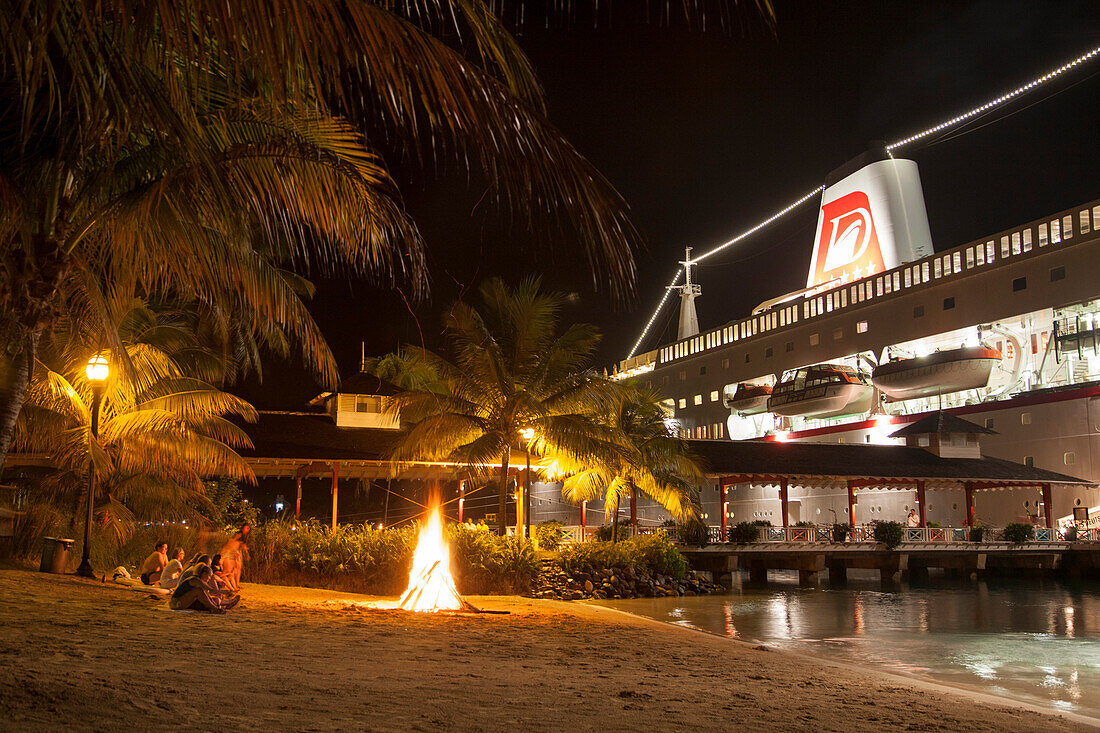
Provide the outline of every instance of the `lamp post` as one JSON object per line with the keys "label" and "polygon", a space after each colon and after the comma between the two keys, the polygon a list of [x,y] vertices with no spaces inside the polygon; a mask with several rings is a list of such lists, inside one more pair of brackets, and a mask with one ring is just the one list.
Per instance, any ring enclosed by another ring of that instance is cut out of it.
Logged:
{"label": "lamp post", "polygon": [[[106,357],[101,354],[96,354],[86,364],[86,375],[92,389],[93,397],[91,423],[91,440],[95,442],[98,438],[99,411],[105,382],[109,374],[109,366]],[[87,509],[81,562],[76,572],[83,577],[94,578],[95,574],[90,562],[91,527],[93,520],[95,477],[91,444],[90,442],[88,461]]]}
{"label": "lamp post", "polygon": [[526,461],[523,504],[523,508],[525,531],[524,536],[530,537],[530,495],[531,491],[530,474],[530,443],[534,440],[535,434],[533,429],[526,428],[520,431],[525,441],[525,453]]}

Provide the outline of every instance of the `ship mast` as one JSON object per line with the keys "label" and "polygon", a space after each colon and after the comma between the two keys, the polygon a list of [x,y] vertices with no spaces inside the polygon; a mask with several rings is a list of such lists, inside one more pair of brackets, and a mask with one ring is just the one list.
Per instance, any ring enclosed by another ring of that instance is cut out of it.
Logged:
{"label": "ship mast", "polygon": [[677,341],[698,335],[699,331],[698,321],[694,299],[701,294],[700,285],[692,282],[692,269],[695,265],[691,258],[692,247],[685,247],[685,260],[680,262],[684,269],[685,275],[685,283],[671,288],[679,291],[681,301]]}

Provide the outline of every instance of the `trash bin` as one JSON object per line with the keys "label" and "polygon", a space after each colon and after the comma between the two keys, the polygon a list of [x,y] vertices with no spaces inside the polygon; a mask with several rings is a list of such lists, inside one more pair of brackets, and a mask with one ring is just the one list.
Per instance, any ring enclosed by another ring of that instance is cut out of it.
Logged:
{"label": "trash bin", "polygon": [[70,550],[75,540],[51,537],[45,537],[42,553],[40,568],[40,572],[60,574],[66,573],[68,569]]}

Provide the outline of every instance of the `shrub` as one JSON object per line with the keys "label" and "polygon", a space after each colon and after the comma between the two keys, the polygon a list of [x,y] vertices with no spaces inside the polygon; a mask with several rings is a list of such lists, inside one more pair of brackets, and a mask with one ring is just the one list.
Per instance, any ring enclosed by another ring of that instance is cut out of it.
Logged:
{"label": "shrub", "polygon": [[528,589],[538,570],[538,563],[533,544],[528,540],[515,537],[503,537],[461,524],[450,524],[448,528],[453,570],[459,590],[463,593],[522,592]]}
{"label": "shrub", "polygon": [[876,542],[880,542],[886,545],[887,549],[893,549],[900,545],[904,535],[904,531],[903,527],[900,523],[891,521],[879,521],[874,523],[873,536]]}
{"label": "shrub", "polygon": [[699,519],[691,518],[678,525],[677,532],[677,538],[683,544],[688,546],[701,548],[706,546],[709,541],[709,529]]}
{"label": "shrub", "polygon": [[535,530],[535,537],[540,549],[553,551],[559,547],[563,534],[563,525],[560,521],[554,520],[550,520],[538,524]]}
{"label": "shrub", "polygon": [[1034,527],[1030,524],[1016,522],[1007,524],[1004,529],[1004,539],[1009,542],[1020,544],[1034,539]]}
{"label": "shrub", "polygon": [[816,526],[814,522],[803,520],[796,522],[794,527],[803,527],[807,528]]}
{"label": "shrub", "polygon": [[[612,541],[613,524],[605,524],[597,528],[595,534],[595,538],[600,541]],[[631,535],[631,526],[623,522],[618,523],[617,537],[618,541],[628,540]]]}
{"label": "shrub", "polygon": [[846,542],[851,527],[845,524],[834,523],[832,527],[832,537],[834,542]]}
{"label": "shrub", "polygon": [[736,544],[744,544],[754,542],[759,538],[760,532],[760,525],[755,522],[741,522],[730,528],[729,529],[729,542]]}
{"label": "shrub", "polygon": [[752,522],[753,525],[759,527],[772,527],[772,521],[759,519]]}
{"label": "shrub", "polygon": [[561,547],[558,556],[558,565],[566,572],[594,572],[605,569],[629,566],[652,574],[665,574],[682,579],[687,569],[687,562],[665,533],[658,533],[653,535],[640,536],[635,539],[617,543],[598,541],[576,543]]}

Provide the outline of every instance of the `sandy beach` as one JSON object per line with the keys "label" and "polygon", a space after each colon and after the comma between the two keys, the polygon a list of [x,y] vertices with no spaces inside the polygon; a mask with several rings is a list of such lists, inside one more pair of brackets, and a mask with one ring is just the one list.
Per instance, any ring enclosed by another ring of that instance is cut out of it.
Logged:
{"label": "sandy beach", "polygon": [[329,591],[246,584],[242,606],[225,616],[170,612],[165,602],[118,586],[21,570],[0,570],[0,726],[7,730],[132,729],[460,730],[541,729],[620,730],[968,730],[1086,730],[1085,723],[863,670],[828,665],[586,605],[508,597],[472,598],[482,608],[511,611],[510,615],[420,615],[370,607],[386,600]]}

